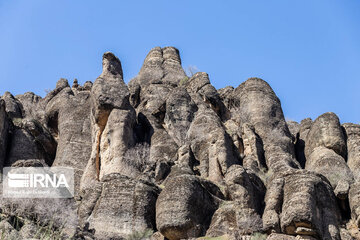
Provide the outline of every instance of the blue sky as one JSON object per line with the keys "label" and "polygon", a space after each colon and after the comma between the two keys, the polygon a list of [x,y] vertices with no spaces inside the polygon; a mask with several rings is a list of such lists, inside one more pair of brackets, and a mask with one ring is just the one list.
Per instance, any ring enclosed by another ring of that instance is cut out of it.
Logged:
{"label": "blue sky", "polygon": [[82,1],[64,0],[60,1],[30,0],[0,0],[0,94],[9,91],[16,95],[30,90],[44,97],[45,89],[53,89],[58,79],[62,77],[69,79],[70,84],[75,77],[82,83],[88,80],[94,81],[101,72],[101,58],[104,51],[112,51],[121,59],[126,82],[137,74],[148,51],[155,46],[176,46],[180,51],[184,68],[192,65],[205,72],[209,73],[212,84],[218,89],[228,85],[237,86],[250,77],[259,77],[269,82],[281,100],[285,117],[298,121],[306,117],[315,118],[324,112],[332,111],[339,115],[341,122],[360,122],[359,92],[360,88],[360,1],[356,0],[297,0],[199,1],[178,0],[168,1],[115,1]]}

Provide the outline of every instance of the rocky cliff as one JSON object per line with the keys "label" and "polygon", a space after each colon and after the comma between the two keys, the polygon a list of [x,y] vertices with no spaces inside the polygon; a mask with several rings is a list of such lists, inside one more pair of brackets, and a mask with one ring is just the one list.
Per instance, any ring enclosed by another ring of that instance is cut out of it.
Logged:
{"label": "rocky cliff", "polygon": [[149,52],[137,76],[125,85],[120,59],[110,52],[103,54],[103,72],[94,82],[87,82],[82,86],[75,80],[71,87],[66,79],[59,79],[54,90],[42,98],[32,93],[14,96],[7,91],[0,100],[0,166],[67,166],[75,169],[75,195],[73,199],[1,199],[1,219],[0,226],[4,239],[48,238],[97,239],[167,239],[171,240],[196,238],[209,239],[334,239],[360,239],[360,125],[349,123],[341,124],[335,113],[325,113],[314,120],[307,118],[299,123],[285,120],[280,101],[268,83],[258,78],[250,78],[235,88],[229,87],[217,90],[211,85],[208,74],[199,72],[189,77],[184,73],[178,49],[172,47],[156,47]]}

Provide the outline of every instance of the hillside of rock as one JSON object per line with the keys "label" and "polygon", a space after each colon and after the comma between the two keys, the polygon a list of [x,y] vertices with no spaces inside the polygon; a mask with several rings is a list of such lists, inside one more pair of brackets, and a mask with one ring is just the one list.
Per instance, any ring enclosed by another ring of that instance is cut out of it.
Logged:
{"label": "hillside of rock", "polygon": [[75,197],[70,199],[17,199],[1,198],[0,207],[1,216],[0,229],[3,239],[151,239],[155,240],[202,239],[263,239],[274,240],[309,239],[342,240],[360,239],[360,125],[349,123],[341,124],[335,113],[325,113],[314,120],[306,118],[299,123],[285,120],[280,101],[268,83],[260,78],[251,78],[234,87],[214,89],[207,73],[199,72],[187,77],[182,67],[179,51],[173,47],[156,47],[149,52],[137,76],[127,84],[123,81],[123,71],[120,60],[111,52],[103,54],[102,73],[95,80],[80,86],[76,79],[70,87],[67,79],[59,79],[55,88],[43,98],[30,92],[15,96],[7,92],[0,98],[0,167],[64,166],[73,168],[75,173]]}

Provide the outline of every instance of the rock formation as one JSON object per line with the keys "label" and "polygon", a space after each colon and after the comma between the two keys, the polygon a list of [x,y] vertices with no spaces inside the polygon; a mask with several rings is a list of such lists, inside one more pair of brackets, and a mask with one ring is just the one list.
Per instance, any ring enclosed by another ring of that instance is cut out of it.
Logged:
{"label": "rock formation", "polygon": [[103,55],[102,72],[95,81],[80,85],[76,78],[71,87],[66,79],[59,79],[55,88],[43,98],[32,93],[14,96],[7,91],[0,99],[0,167],[53,166],[73,167],[75,174],[75,198],[56,201],[47,198],[42,201],[1,199],[0,206],[2,219],[0,227],[5,238],[25,239],[29,238],[114,239],[208,239],[312,239],[360,239],[360,126],[352,123],[341,124],[335,113],[325,113],[313,121],[307,117],[300,123],[285,120],[280,101],[268,83],[258,78],[251,78],[235,87],[228,87],[217,90],[211,84],[208,74],[199,72],[187,77],[182,67],[179,51],[173,47],[156,47],[149,52],[137,76],[128,83],[124,82],[121,62],[113,53],[107,52]]}

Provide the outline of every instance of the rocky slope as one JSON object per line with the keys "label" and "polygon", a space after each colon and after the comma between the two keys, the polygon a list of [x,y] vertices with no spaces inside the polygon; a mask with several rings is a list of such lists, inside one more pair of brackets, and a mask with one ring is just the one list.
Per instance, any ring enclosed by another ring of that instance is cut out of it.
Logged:
{"label": "rocky slope", "polygon": [[149,52],[138,75],[125,85],[120,60],[110,52],[103,54],[103,73],[93,82],[87,82],[81,87],[76,80],[71,87],[65,78],[58,81],[55,89],[42,98],[32,93],[14,96],[6,92],[0,101],[0,166],[67,166],[75,169],[75,197],[71,199],[1,199],[1,219],[0,226],[4,239],[40,238],[105,239],[188,239],[192,238],[215,239],[360,239],[360,125],[349,123],[341,125],[335,113],[325,113],[313,121],[308,118],[299,123],[285,120],[280,101],[267,82],[258,78],[250,78],[236,88],[228,87],[217,90],[212,86],[207,73],[199,72],[188,78],[183,70],[178,50],[172,47],[156,47]]}

